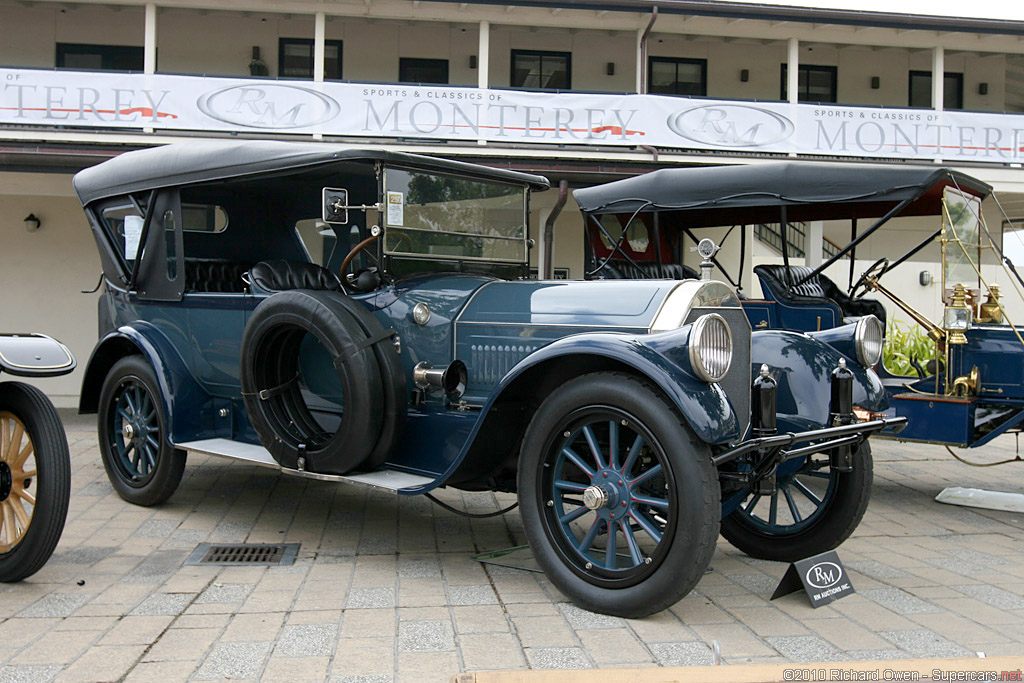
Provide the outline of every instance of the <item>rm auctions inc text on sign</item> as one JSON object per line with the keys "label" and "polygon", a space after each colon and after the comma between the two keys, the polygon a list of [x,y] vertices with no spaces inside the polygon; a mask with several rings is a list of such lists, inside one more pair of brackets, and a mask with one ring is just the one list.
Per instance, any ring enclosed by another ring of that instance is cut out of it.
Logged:
{"label": "rm auctions inc text on sign", "polygon": [[864,669],[842,668],[794,668],[783,670],[784,681],[827,682],[860,681],[1018,681],[1024,680],[1021,669],[1011,670],[951,670],[935,669],[925,672],[927,679],[919,670],[902,670],[894,668]]}
{"label": "rm auctions inc text on sign", "polygon": [[442,86],[414,86],[20,69],[0,69],[0,125],[175,131],[265,132],[346,136],[616,146],[646,145],[667,148],[809,154],[836,156],[1003,162],[1024,161],[1024,115],[750,102],[660,96],[537,92]]}

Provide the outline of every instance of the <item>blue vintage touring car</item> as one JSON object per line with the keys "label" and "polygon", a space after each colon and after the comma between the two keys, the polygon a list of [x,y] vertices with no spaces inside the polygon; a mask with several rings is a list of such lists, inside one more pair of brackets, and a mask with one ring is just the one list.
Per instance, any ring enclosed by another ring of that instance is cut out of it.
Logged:
{"label": "blue vintage touring car", "polygon": [[168,499],[180,482],[188,452],[218,455],[277,468],[288,475],[384,487],[402,494],[424,494],[439,486],[517,492],[527,537],[542,568],[563,593],[587,609],[625,616],[649,615],[676,602],[696,584],[710,560],[719,531],[746,553],[792,560],[837,546],[854,530],[868,503],[872,466],[866,436],[901,419],[856,421],[854,406],[877,412],[886,407],[883,387],[871,369],[881,351],[880,339],[832,333],[829,342],[782,330],[753,333],[733,288],[708,278],[681,281],[581,282],[527,280],[529,193],[549,187],[543,177],[438,159],[325,145],[250,141],[183,144],[128,153],[77,174],[74,184],[92,226],[103,264],[105,291],[99,306],[101,338],[88,362],[80,410],[98,413],[101,457],[114,487],[126,501],[149,506]]}

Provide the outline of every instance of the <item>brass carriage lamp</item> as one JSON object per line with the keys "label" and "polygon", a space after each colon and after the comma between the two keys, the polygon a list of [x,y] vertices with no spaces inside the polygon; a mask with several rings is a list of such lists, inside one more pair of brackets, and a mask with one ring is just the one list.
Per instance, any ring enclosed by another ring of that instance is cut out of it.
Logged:
{"label": "brass carriage lamp", "polygon": [[965,288],[960,282],[954,286],[951,303],[944,310],[943,326],[947,333],[947,343],[952,344],[967,344],[967,339],[964,333],[970,326],[972,315],[972,309],[966,304],[967,294]]}

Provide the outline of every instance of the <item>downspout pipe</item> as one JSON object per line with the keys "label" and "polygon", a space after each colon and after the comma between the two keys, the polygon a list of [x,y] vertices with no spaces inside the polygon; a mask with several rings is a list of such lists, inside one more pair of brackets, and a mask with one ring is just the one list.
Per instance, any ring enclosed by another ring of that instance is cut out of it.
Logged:
{"label": "downspout pipe", "polygon": [[566,179],[559,180],[558,191],[558,195],[555,203],[544,224],[543,243],[544,267],[544,271],[542,275],[542,279],[549,280],[553,279],[553,232],[555,221],[563,208],[567,200],[568,188],[568,183]]}
{"label": "downspout pipe", "polygon": [[658,6],[652,7],[651,18],[640,39],[640,78],[638,94],[646,94],[648,90],[647,42],[653,27],[658,17]]}

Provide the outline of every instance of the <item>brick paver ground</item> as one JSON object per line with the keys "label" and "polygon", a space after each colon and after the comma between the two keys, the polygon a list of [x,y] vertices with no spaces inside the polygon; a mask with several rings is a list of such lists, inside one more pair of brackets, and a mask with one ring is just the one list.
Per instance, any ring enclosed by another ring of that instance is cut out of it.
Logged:
{"label": "brick paver ground", "polygon": [[[271,471],[215,459],[192,458],[178,493],[159,508],[133,507],[116,496],[102,471],[93,421],[64,413],[73,461],[73,494],[65,535],[48,565],[25,583],[0,587],[0,681],[197,680],[443,681],[463,670],[659,666],[711,663],[711,642],[718,640],[724,663],[796,662],[1024,654],[1024,515],[940,505],[932,499],[943,487],[955,485],[1024,492],[1024,464],[975,469],[954,461],[942,448],[875,441],[875,492],[863,523],[840,550],[858,593],[815,610],[801,594],[768,601],[787,565],[748,558],[721,540],[709,572],[694,592],[669,611],[638,621],[592,614],[571,605],[539,574],[479,565],[470,555],[525,542],[518,513],[487,520],[468,520],[439,509],[426,499],[282,477]],[[301,542],[295,566],[231,568],[182,566],[199,542]],[[513,498],[485,493],[442,492],[443,499],[474,511],[491,511]],[[1015,441],[1007,438],[969,455],[989,462],[1014,453]]]}

